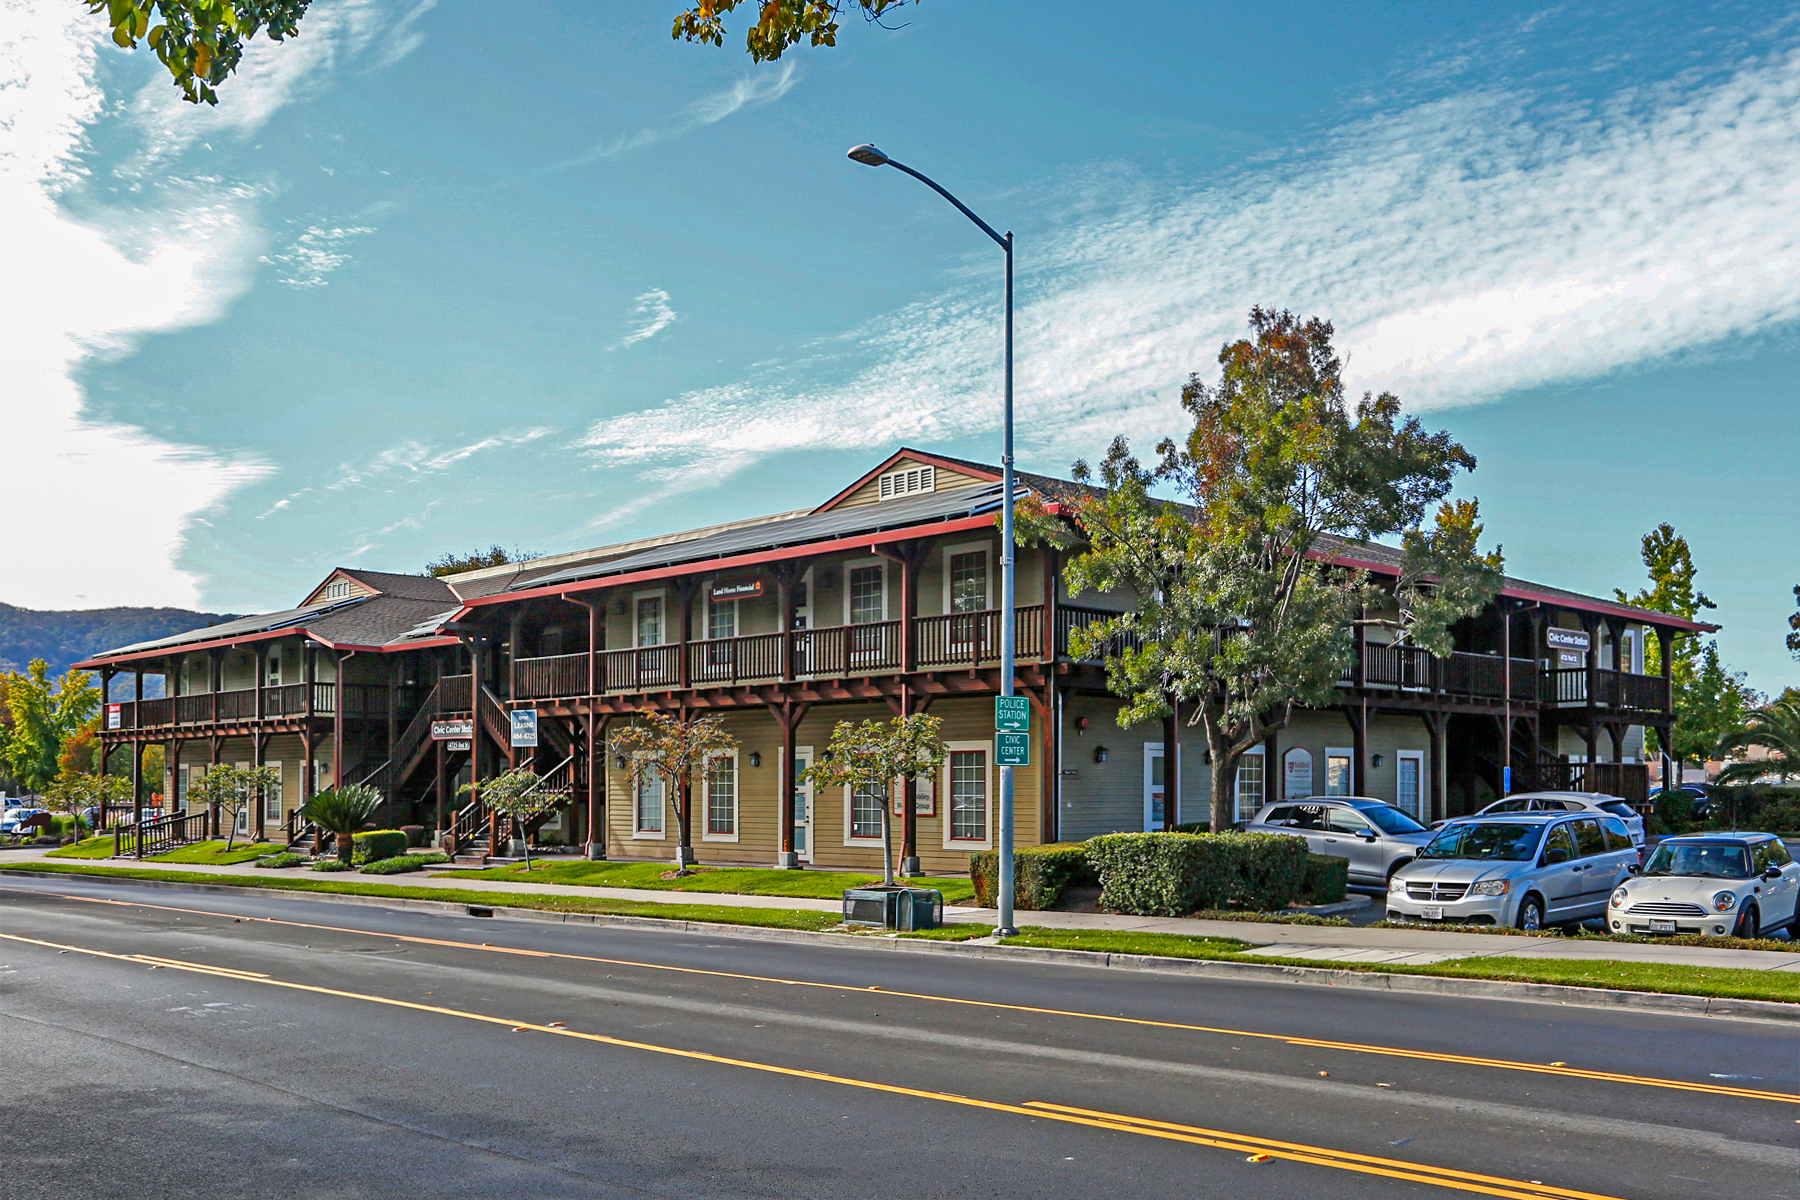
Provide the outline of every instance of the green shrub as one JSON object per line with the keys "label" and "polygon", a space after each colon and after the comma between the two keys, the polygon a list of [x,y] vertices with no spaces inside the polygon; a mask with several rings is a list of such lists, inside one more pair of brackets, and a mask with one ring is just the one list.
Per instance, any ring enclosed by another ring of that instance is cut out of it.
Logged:
{"label": "green shrub", "polygon": [[382,875],[402,873],[418,870],[425,866],[450,862],[450,857],[437,851],[418,854],[406,854],[390,857],[365,865],[360,873],[367,875]]}
{"label": "green shrub", "polygon": [[1101,835],[1085,844],[1102,887],[1100,906],[1110,911],[1140,915],[1184,916],[1198,909],[1236,907],[1263,910],[1283,907],[1301,891],[1306,879],[1306,842],[1291,835],[1232,833],[1215,834],[1136,833]]}
{"label": "green shrub", "polygon": [[353,835],[353,862],[357,864],[372,863],[404,854],[409,846],[408,834],[399,830],[377,830]]}
{"label": "green shrub", "polygon": [[1349,859],[1341,857],[1310,854],[1306,856],[1303,890],[1310,904],[1331,904],[1343,901],[1347,895]]}
{"label": "green shrub", "polygon": [[346,871],[352,869],[347,865],[334,857],[315,860],[311,865],[312,870],[322,872],[337,872]]}
{"label": "green shrub", "polygon": [[304,856],[293,852],[284,851],[258,859],[253,864],[256,868],[279,869],[291,868],[303,864],[306,860]]}
{"label": "green shrub", "polygon": [[1694,819],[1694,804],[1691,794],[1684,792],[1666,792],[1656,799],[1654,815],[1666,827],[1679,830],[1692,823]]}
{"label": "green shrub", "polygon": [[1800,796],[1782,796],[1767,804],[1758,815],[1757,825],[1760,830],[1781,833],[1800,833]]}
{"label": "green shrub", "polygon": [[[1014,883],[1015,905],[1018,909],[1036,911],[1053,908],[1060,900],[1065,890],[1072,886],[1094,886],[1098,881],[1083,843],[1057,843],[1016,848],[1014,854]],[[997,850],[970,855],[970,870],[977,907],[992,908],[997,902],[999,860]]]}
{"label": "green shrub", "polygon": [[1733,828],[1751,830],[1800,828],[1793,820],[1800,811],[1800,787],[1759,783],[1713,788],[1706,824],[1715,828]]}

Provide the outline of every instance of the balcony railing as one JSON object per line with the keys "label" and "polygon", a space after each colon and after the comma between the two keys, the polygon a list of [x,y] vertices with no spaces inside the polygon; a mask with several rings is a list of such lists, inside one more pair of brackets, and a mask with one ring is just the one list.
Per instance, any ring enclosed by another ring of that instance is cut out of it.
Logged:
{"label": "balcony railing", "polygon": [[[1667,708],[1667,686],[1661,677],[1599,668],[1593,674],[1594,682],[1593,703],[1599,707],[1660,712]],[[1586,706],[1590,700],[1587,668],[1558,668],[1542,672],[1540,699],[1544,705],[1557,707]]]}
{"label": "balcony railing", "polygon": [[[257,690],[252,688],[182,695],[120,704],[120,728],[129,729],[251,721],[257,717]],[[263,688],[262,693],[262,717],[266,719],[292,718],[306,714],[307,685],[302,683]],[[388,687],[380,684],[351,684],[345,686],[346,716],[354,718],[386,717]],[[313,715],[327,717],[336,715],[338,687],[329,681],[312,683]]]}

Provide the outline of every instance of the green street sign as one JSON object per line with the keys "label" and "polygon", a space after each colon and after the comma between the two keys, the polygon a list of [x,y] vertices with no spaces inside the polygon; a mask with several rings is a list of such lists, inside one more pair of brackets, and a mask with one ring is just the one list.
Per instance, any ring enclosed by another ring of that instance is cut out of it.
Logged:
{"label": "green street sign", "polygon": [[1030,705],[1029,698],[1024,696],[997,696],[995,700],[995,727],[997,731],[1019,733],[1029,732],[1030,727]]}
{"label": "green street sign", "polygon": [[1030,761],[1030,739],[1027,733],[998,732],[995,740],[997,766],[1028,766]]}

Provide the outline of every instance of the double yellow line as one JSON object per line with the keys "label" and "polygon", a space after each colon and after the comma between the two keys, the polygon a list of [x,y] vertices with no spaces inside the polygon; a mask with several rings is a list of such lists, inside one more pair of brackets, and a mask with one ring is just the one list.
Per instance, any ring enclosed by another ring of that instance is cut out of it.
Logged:
{"label": "double yellow line", "polygon": [[1041,1119],[1242,1153],[1254,1161],[1281,1160],[1516,1200],[1618,1200],[1603,1194],[1554,1187],[1535,1181],[1518,1180],[1227,1132],[1040,1101],[1011,1104],[667,1046],[451,1008],[277,979],[265,974],[146,954],[122,954],[2,933],[5,940],[118,961],[440,1015],[616,1047],[988,1111]]}
{"label": "double yellow line", "polygon": [[[1290,1035],[920,993],[881,989],[883,995],[928,1002],[1231,1037],[1274,1041],[1294,1046],[1666,1089],[1775,1103],[1800,1104],[1800,1095],[1707,1082],[1650,1077],[1569,1066],[1408,1049],[1400,1047],[1301,1037]],[[861,990],[852,985],[791,979],[578,954],[527,949],[405,935],[376,933],[369,930],[258,917],[233,919],[391,940],[396,942],[527,957],[572,961],[759,983],[820,988],[840,992]],[[36,894],[93,903],[225,918],[231,914],[214,911],[40,892]]]}

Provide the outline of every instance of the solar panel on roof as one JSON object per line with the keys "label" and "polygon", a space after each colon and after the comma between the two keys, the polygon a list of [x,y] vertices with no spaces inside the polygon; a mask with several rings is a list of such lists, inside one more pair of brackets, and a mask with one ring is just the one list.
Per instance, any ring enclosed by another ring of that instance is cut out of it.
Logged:
{"label": "solar panel on roof", "polygon": [[371,597],[340,599],[273,613],[258,614],[101,652],[95,658],[138,652],[187,643],[269,631],[288,625],[299,623],[316,616],[363,603]]}

